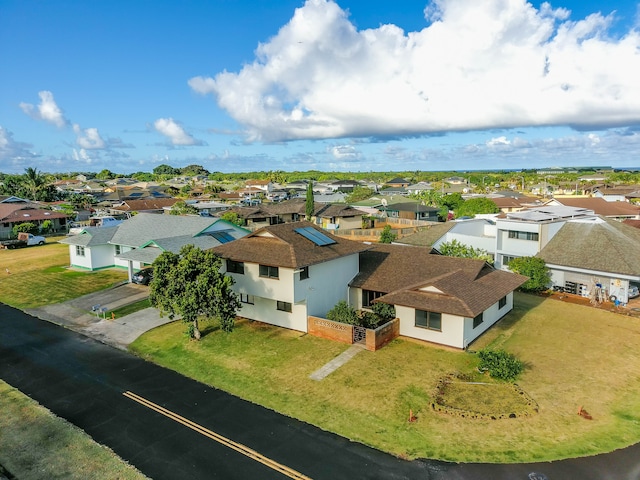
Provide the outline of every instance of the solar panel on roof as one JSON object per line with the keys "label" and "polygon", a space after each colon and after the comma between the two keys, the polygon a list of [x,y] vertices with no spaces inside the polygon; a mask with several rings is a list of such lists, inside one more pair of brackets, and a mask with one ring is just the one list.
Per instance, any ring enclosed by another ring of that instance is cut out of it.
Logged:
{"label": "solar panel on roof", "polygon": [[228,232],[224,231],[214,231],[216,232],[211,232],[210,235],[221,243],[227,243],[234,240],[234,236],[233,238]]}
{"label": "solar panel on roof", "polygon": [[293,230],[297,233],[301,235],[314,243],[319,246],[324,246],[337,243],[337,242],[326,235],[318,231],[311,227],[303,227]]}

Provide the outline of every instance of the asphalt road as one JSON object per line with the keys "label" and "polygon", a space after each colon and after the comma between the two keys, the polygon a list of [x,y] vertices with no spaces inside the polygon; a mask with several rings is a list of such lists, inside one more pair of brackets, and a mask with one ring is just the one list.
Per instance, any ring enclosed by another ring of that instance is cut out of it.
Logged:
{"label": "asphalt road", "polygon": [[640,480],[640,448],[636,446],[601,456],[540,464],[514,465],[453,464],[427,460],[407,462],[242,400],[184,377],[72,331],[46,322],[4,305],[0,305],[0,378],[32,397],[55,413],[80,427],[97,441],[110,447],[119,455],[155,480],[184,478],[195,479],[275,479],[294,478],[333,479],[360,479],[545,480],[579,479],[584,480]]}

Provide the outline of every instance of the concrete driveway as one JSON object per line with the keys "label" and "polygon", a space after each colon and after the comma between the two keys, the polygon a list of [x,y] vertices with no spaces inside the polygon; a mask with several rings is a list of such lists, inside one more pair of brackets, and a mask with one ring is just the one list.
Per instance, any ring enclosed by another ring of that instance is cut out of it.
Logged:
{"label": "concrete driveway", "polygon": [[[27,309],[25,312],[37,317],[65,327],[96,339],[106,344],[125,350],[129,344],[146,331],[172,321],[167,317],[161,318],[156,308],[148,308],[120,318],[112,319],[110,312],[115,309],[147,298],[149,294],[149,287],[140,285],[126,283],[112,288],[93,293],[65,302],[33,309]],[[92,313],[93,306],[98,307],[98,312]],[[106,309],[104,313],[100,312],[102,308]]]}

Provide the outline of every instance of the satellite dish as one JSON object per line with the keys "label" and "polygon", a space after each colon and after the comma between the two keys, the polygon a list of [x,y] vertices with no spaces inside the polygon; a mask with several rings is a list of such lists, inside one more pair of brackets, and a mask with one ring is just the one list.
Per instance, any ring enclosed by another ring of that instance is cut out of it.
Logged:
{"label": "satellite dish", "polygon": [[384,207],[388,206],[387,205],[387,201],[386,199],[382,199],[381,202]]}

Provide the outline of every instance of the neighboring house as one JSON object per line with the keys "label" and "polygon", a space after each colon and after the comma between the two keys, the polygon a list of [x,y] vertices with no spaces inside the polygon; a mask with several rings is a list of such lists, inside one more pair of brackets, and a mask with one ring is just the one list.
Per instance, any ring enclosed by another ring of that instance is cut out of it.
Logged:
{"label": "neighboring house", "polygon": [[353,180],[339,180],[332,182],[329,186],[335,191],[337,191],[349,193],[353,191],[357,187],[361,186],[360,182]]}
{"label": "neighboring house", "polygon": [[213,248],[214,252],[225,259],[224,271],[233,277],[236,283],[233,288],[240,296],[242,307],[239,313],[243,317],[306,332],[308,315],[323,316],[340,300],[347,300],[347,285],[358,272],[359,253],[370,246],[333,236],[308,222],[295,222],[266,227],[234,242]]}
{"label": "neighboring house", "polygon": [[387,218],[396,218],[414,220],[419,220],[437,222],[438,220],[438,216],[439,208],[430,206],[423,205],[417,202],[404,202],[402,203],[396,203],[381,207],[380,210]]}
{"label": "neighboring house", "polygon": [[76,235],[70,236],[58,242],[69,245],[70,266],[93,271],[115,266],[115,249],[113,245],[109,243],[117,230],[118,226],[112,227],[87,227]]}
{"label": "neighboring house", "polygon": [[159,199],[129,200],[124,201],[119,205],[114,206],[109,209],[111,214],[134,213],[149,213],[160,214],[164,213],[165,209],[173,206],[179,200],[174,198],[161,198]]}
{"label": "neighboring house", "polygon": [[593,196],[596,197],[602,198],[608,202],[629,202],[628,196],[637,194],[638,190],[638,185],[633,186],[606,188],[607,187],[595,188],[593,191]]}
{"label": "neighboring house", "polygon": [[278,215],[263,208],[263,205],[259,205],[255,206],[233,206],[226,211],[234,213],[243,221],[246,228],[250,230],[255,230],[270,225],[280,223],[278,219]]}
{"label": "neighboring house", "polygon": [[328,230],[347,229],[362,229],[363,212],[359,210],[343,204],[332,204],[322,205],[314,204],[314,213],[312,220],[323,228]]}
{"label": "neighboring house", "polygon": [[640,282],[640,230],[621,222],[599,218],[594,219],[574,220],[567,222],[542,249],[537,256],[543,259],[552,273],[552,284],[564,287],[567,292],[588,296],[597,284],[601,285],[606,291],[607,296],[613,295],[624,304],[628,301],[629,282]]}
{"label": "neighboring house", "polygon": [[391,187],[399,187],[404,189],[410,185],[410,182],[403,178],[399,177],[395,177],[384,184],[384,188]]}
{"label": "neighboring house", "polygon": [[273,183],[269,180],[247,180],[245,183],[246,187],[250,189],[258,189],[265,193],[270,193],[273,189]]}
{"label": "neighboring house", "polygon": [[[296,222],[306,218],[306,200],[302,198],[296,198],[278,203],[264,204],[254,207],[234,207],[229,210],[234,212],[245,221],[247,228],[254,230],[273,224]],[[344,204],[326,204],[314,202],[314,212],[310,220],[328,230],[361,228],[363,212]]]}
{"label": "neighboring house", "polygon": [[0,202],[0,238],[5,239],[10,238],[13,234],[13,226],[24,223],[32,223],[40,227],[47,220],[51,221],[53,232],[66,231],[67,219],[67,215],[59,212],[37,208],[36,204],[17,202]]}
{"label": "neighboring house", "polygon": [[70,260],[71,266],[91,270],[112,267],[127,268],[130,280],[134,271],[151,264],[164,250],[178,253],[183,246],[191,244],[203,249],[209,249],[245,236],[248,231],[219,218],[192,216],[159,215],[142,213],[132,217],[116,227],[98,228],[87,228],[77,235],[63,239],[60,243],[69,244]]}
{"label": "neighboring house", "polygon": [[394,305],[399,323],[400,335],[462,349],[467,347],[513,308],[513,291],[526,281],[526,277],[495,269],[482,260],[464,259],[431,254],[430,249],[408,246],[379,244],[361,254],[359,273],[350,284],[350,303],[356,308],[370,308],[375,301]]}
{"label": "neighboring house", "polygon": [[555,197],[547,202],[546,205],[562,205],[572,207],[583,208],[591,210],[596,214],[600,216],[617,220],[636,219],[640,219],[640,207],[626,202],[607,202],[604,198],[592,197]]}
{"label": "neighboring house", "polygon": [[[203,201],[187,200],[186,203],[191,206],[197,209],[200,215],[205,216],[212,216],[215,214],[226,211],[230,208],[228,204],[212,201]],[[165,212],[172,209],[169,207],[165,208]]]}
{"label": "neighboring house", "polygon": [[506,213],[520,211],[540,204],[540,202],[535,198],[523,196],[487,196],[493,202],[494,202],[501,212]]}
{"label": "neighboring house", "polygon": [[510,261],[517,257],[534,256],[541,251],[556,233],[570,220],[580,218],[597,218],[592,210],[561,206],[547,206],[534,208],[499,216],[495,218],[496,227],[495,264],[497,268],[507,268]]}
{"label": "neighboring house", "polygon": [[425,191],[433,190],[433,186],[430,182],[426,182],[422,181],[415,184],[410,185],[406,187],[406,191],[410,194],[418,194]]}

